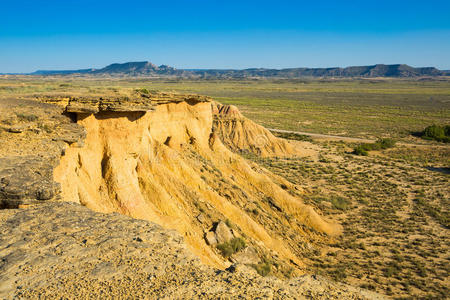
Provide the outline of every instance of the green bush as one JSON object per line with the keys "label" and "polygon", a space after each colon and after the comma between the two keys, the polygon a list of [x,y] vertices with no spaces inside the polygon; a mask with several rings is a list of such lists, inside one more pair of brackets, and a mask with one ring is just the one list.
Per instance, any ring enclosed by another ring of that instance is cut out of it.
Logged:
{"label": "green bush", "polygon": [[358,145],[358,146],[354,148],[353,154],[362,156],[366,156],[368,155],[368,151],[361,145]]}
{"label": "green bush", "polygon": [[449,143],[450,141],[450,125],[442,126],[437,125],[433,124],[433,125],[426,127],[422,133],[422,137],[423,139],[434,140],[441,142]]}
{"label": "green bush", "polygon": [[382,150],[394,147],[396,142],[395,140],[388,138],[380,138],[374,143],[364,143],[359,145],[354,148],[353,154],[358,155],[366,156],[368,155],[368,151],[377,150]]}
{"label": "green bush", "polygon": [[334,208],[341,210],[347,210],[350,204],[350,202],[348,199],[341,197],[335,197],[331,199],[331,202]]}
{"label": "green bush", "polygon": [[142,94],[146,94],[147,95],[151,93],[148,89],[144,88],[140,88],[142,89],[138,89],[135,91],[142,93]]}
{"label": "green bush", "polygon": [[227,258],[236,253],[240,251],[246,247],[246,243],[244,239],[240,237],[235,237],[228,242],[217,245],[217,247],[223,256]]}
{"label": "green bush", "polygon": [[256,270],[259,275],[263,276],[267,276],[271,272],[273,263],[272,262],[272,261],[266,258],[263,258],[262,262],[257,264],[253,264],[252,267]]}
{"label": "green bush", "polygon": [[282,138],[291,140],[295,140],[312,142],[313,140],[311,137],[311,136],[300,134],[295,133],[291,132],[279,132],[273,131],[272,133],[276,136]]}
{"label": "green bush", "polygon": [[395,140],[388,138],[379,138],[375,144],[379,145],[381,149],[385,149],[392,148],[395,146],[396,142]]}

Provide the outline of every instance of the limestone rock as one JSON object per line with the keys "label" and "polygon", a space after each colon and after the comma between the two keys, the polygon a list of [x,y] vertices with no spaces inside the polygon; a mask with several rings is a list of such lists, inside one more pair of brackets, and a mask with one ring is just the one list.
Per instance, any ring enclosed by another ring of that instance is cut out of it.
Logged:
{"label": "limestone rock", "polygon": [[67,124],[62,124],[59,129],[58,134],[55,138],[52,139],[55,141],[63,141],[70,144],[75,143],[82,143],[86,136],[86,132],[85,128],[76,123],[69,123]]}
{"label": "limestone rock", "polygon": [[225,222],[221,221],[219,221],[214,230],[216,239],[219,244],[225,243],[229,241],[233,238],[233,235],[230,229],[226,224]]}
{"label": "limestone rock", "polygon": [[231,257],[231,261],[235,263],[246,264],[258,264],[260,261],[260,259],[257,252],[254,247],[249,246],[251,247],[247,247],[241,251],[232,255]]}
{"label": "limestone rock", "polygon": [[49,200],[56,196],[59,192],[59,186],[52,180],[53,169],[58,161],[54,158],[34,156],[14,156],[0,158],[0,207],[7,207],[9,208],[16,207],[21,204],[28,204],[36,203],[36,200]]}
{"label": "limestone rock", "polygon": [[197,218],[198,221],[203,224],[204,222],[205,224],[207,220],[206,219],[205,215],[202,213],[198,215]]}
{"label": "limestone rock", "polygon": [[[227,267],[229,263],[212,247],[205,247],[204,226],[193,220],[198,214],[197,202],[205,203],[213,218],[229,218],[238,230],[249,237],[249,244],[279,253],[281,259],[297,265],[301,265],[301,258],[296,256],[296,246],[280,234],[285,228],[282,222],[267,223],[248,214],[241,205],[250,200],[257,202],[270,197],[299,223],[323,232],[333,232],[334,228],[298,199],[281,189],[275,176],[228,150],[218,138],[211,144],[213,120],[209,98],[200,96],[145,93],[127,97],[102,97],[96,96],[56,98],[52,96],[46,100],[59,106],[34,102],[37,107],[39,121],[49,125],[51,130],[44,130],[41,137],[26,131],[22,135],[3,134],[0,138],[16,138],[7,150],[13,152],[23,148],[30,157],[43,157],[42,164],[31,163],[34,159],[24,160],[29,166],[11,160],[5,164],[0,196],[4,207],[15,207],[61,199],[82,204],[96,211],[125,213],[136,218],[149,220],[177,230],[186,237],[190,247],[205,263],[220,268]],[[228,241],[235,236],[223,221],[208,235],[211,245]],[[79,138],[85,142],[85,147],[76,147],[73,142]],[[77,126],[83,126],[87,132],[85,139]],[[265,212],[277,217],[269,206]],[[138,111],[147,108],[149,104],[153,107],[152,111]],[[268,230],[274,226],[282,226],[278,231]],[[126,108],[133,111],[119,111]],[[261,205],[263,211],[267,205]]]}
{"label": "limestone rock", "polygon": [[210,245],[216,245],[217,243],[217,241],[215,233],[211,231],[210,231],[205,234],[205,239],[209,246]]}
{"label": "limestone rock", "polygon": [[228,272],[235,273],[241,273],[241,277],[243,275],[254,276],[258,273],[257,272],[253,267],[240,263],[234,263],[226,269]]}
{"label": "limestone rock", "polygon": [[[0,208],[11,208],[41,203],[42,201],[55,200],[59,199],[60,185],[54,181],[53,170],[59,163],[60,157],[63,153],[68,142],[81,142],[87,134],[84,127],[76,123],[69,117],[63,114],[63,109],[57,106],[28,100],[16,99],[3,99],[0,103],[0,114],[5,120],[11,120],[9,132],[17,132],[22,134],[0,134],[0,141],[0,197]],[[33,120],[28,122],[23,120]]]}
{"label": "limestone rock", "polygon": [[30,124],[16,124],[18,125],[11,126],[8,131],[12,133],[21,133],[31,128],[32,125]]}
{"label": "limestone rock", "polygon": [[42,95],[36,98],[40,101],[47,103],[58,104],[64,106],[67,113],[94,114],[101,112],[145,112],[154,110],[156,105],[185,102],[190,103],[210,102],[212,100],[208,97],[199,95],[189,95],[173,93],[153,92],[155,93],[141,93],[137,92],[127,96],[120,95],[102,96],[82,96],[50,95]]}
{"label": "limestone rock", "polygon": [[243,117],[239,110],[236,106],[232,105],[222,105],[214,101],[212,110],[214,115],[220,116],[220,118],[229,119],[238,119]]}

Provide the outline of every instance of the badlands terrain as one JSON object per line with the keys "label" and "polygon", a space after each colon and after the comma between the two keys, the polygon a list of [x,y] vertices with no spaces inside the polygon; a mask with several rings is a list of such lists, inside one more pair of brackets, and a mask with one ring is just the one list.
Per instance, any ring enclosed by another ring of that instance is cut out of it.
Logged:
{"label": "badlands terrain", "polygon": [[[0,220],[2,231],[0,238],[0,298],[146,297],[151,298],[311,298],[318,299],[445,298],[449,291],[449,145],[416,137],[421,130],[431,124],[449,124],[450,84],[444,80],[422,81],[418,80],[274,81],[199,81],[143,79],[3,76],[0,80],[0,143]],[[363,142],[372,142],[381,137],[397,139],[394,148],[372,151],[366,157],[352,154],[353,148]]]}

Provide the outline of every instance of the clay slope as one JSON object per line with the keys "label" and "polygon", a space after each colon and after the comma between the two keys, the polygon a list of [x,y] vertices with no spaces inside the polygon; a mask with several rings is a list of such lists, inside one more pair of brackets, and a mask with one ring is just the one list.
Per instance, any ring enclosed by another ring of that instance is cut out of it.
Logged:
{"label": "clay slope", "polygon": [[261,157],[274,156],[284,156],[296,154],[298,151],[290,144],[285,140],[277,138],[265,128],[242,116],[237,107],[232,105],[223,105],[213,101],[212,107],[214,118],[214,131],[218,134],[222,141],[227,147],[236,152],[251,152]]}
{"label": "clay slope", "polygon": [[234,299],[238,298],[251,299],[257,298],[272,299],[381,299],[377,294],[342,284],[332,283],[321,277],[305,275],[285,281],[270,277],[260,277],[253,269],[242,266],[236,266],[224,272],[204,265],[191,253],[186,249],[181,236],[177,233],[150,222],[134,219],[118,214],[103,214],[94,212],[77,204],[50,202],[26,209],[0,210],[0,284],[0,299],[200,299]]}
{"label": "clay slope", "polygon": [[[63,200],[79,203],[99,212],[119,212],[135,218],[149,220],[171,229],[175,229],[183,235],[188,245],[205,263],[222,268],[229,265],[228,259],[223,257],[216,247],[214,239],[209,239],[209,246],[206,241],[216,229],[218,222],[226,222],[230,233],[221,243],[233,237],[242,237],[253,254],[251,261],[256,262],[264,256],[272,258],[288,269],[302,270],[301,250],[308,241],[322,239],[324,235],[333,235],[339,232],[339,226],[327,222],[310,207],[303,204],[299,198],[293,196],[295,188],[285,180],[270,173],[227,149],[213,130],[213,115],[210,99],[190,96],[174,96],[172,103],[167,97],[161,100],[161,95],[147,95],[147,100],[152,106],[151,110],[125,112],[121,111],[101,110],[97,112],[87,112],[82,103],[74,103],[78,99],[70,99],[69,104],[64,103],[87,133],[84,145],[72,144],[66,151],[54,173],[54,180],[61,184],[61,195]],[[100,105],[91,99],[90,107],[105,107],[100,104],[111,100],[99,99]],[[232,259],[249,263],[248,259],[237,256]]]}

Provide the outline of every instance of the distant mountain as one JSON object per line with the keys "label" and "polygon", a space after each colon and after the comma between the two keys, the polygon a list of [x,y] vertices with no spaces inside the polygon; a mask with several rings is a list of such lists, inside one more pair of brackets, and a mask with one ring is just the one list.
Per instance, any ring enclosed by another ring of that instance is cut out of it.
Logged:
{"label": "distant mountain", "polygon": [[193,71],[197,74],[206,77],[210,76],[215,77],[276,77],[289,78],[312,77],[407,77],[430,76],[442,76],[446,73],[433,67],[416,68],[406,65],[387,65],[377,64],[379,65],[367,66],[358,66],[343,68],[300,68],[278,69],[255,69],[233,70],[199,70]]}
{"label": "distant mountain", "polygon": [[78,70],[38,70],[34,72],[29,74],[30,75],[59,75],[78,74],[82,74],[91,73],[96,70],[94,69],[82,69]]}
{"label": "distant mountain", "polygon": [[104,68],[96,70],[91,73],[96,74],[104,74],[117,75],[119,74],[132,76],[147,75],[180,75],[178,76],[187,75],[190,73],[183,70],[178,70],[172,67],[165,65],[156,66],[150,62],[128,62],[120,64],[118,63],[112,64]]}
{"label": "distant mountain", "polygon": [[58,75],[79,74],[102,75],[113,75],[136,76],[147,76],[151,75],[170,76],[177,76],[190,75],[190,73],[183,70],[178,70],[172,67],[165,65],[157,66],[151,63],[152,62],[129,62],[120,64],[116,63],[109,65],[101,69],[91,69],[69,70],[39,70],[30,74],[31,75]]}
{"label": "distant mountain", "polygon": [[404,64],[388,65],[379,64],[370,66],[355,66],[343,68],[338,67],[330,68],[298,68],[276,69],[256,68],[244,69],[240,70],[236,69],[178,69],[165,65],[158,66],[146,61],[140,62],[115,63],[100,69],[62,70],[63,71],[43,70],[39,70],[29,75],[59,75],[80,74],[110,76],[152,76],[165,77],[163,76],[178,77],[207,78],[241,78],[256,77],[279,78],[323,77],[408,77],[431,76],[450,76],[450,71],[442,71],[433,67],[415,68]]}

